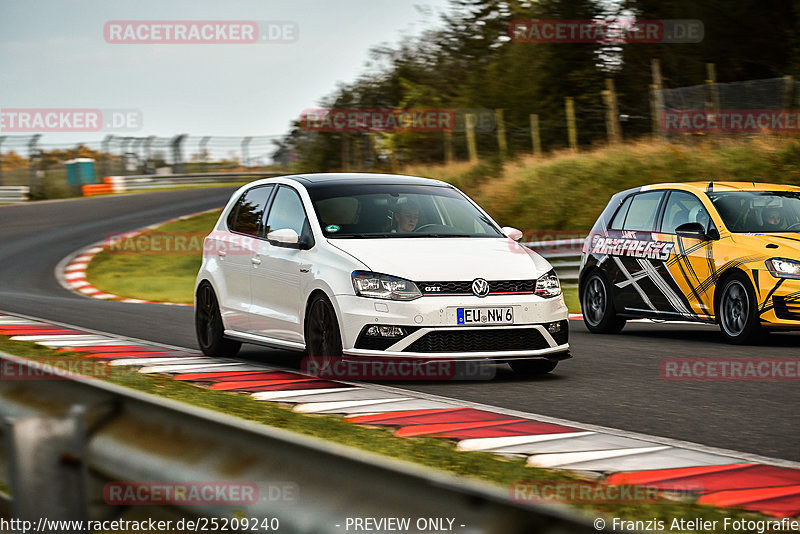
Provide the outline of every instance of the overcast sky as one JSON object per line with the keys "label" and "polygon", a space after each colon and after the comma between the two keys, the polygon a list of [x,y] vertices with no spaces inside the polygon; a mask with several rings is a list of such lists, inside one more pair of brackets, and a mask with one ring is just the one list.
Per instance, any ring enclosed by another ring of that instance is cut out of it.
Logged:
{"label": "overcast sky", "polygon": [[[436,25],[441,12],[447,8],[448,0],[164,0],[130,1],[0,0],[0,108],[84,108],[140,110],[144,122],[141,130],[126,135],[170,136],[175,134],[235,136],[283,135],[291,122],[303,109],[314,107],[341,82],[350,82],[363,71],[370,47],[383,43],[396,43],[403,35],[417,34],[424,28]],[[223,20],[286,21],[296,24],[299,34],[295,42],[280,44],[109,44],[104,37],[104,23],[119,20]],[[45,133],[42,144],[100,140],[106,132],[94,133]]]}

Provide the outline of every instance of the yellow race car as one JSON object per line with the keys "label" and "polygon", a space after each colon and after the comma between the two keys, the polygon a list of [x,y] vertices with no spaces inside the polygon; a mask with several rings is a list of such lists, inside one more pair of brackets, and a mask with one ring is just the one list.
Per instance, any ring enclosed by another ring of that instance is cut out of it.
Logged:
{"label": "yellow race car", "polygon": [[629,189],[613,196],[593,227],[584,244],[580,270],[579,291],[585,325],[593,333],[615,333],[620,331],[629,317],[718,323],[725,338],[732,343],[748,343],[769,329],[800,329],[800,187],[761,183],[715,182],[658,184]]}

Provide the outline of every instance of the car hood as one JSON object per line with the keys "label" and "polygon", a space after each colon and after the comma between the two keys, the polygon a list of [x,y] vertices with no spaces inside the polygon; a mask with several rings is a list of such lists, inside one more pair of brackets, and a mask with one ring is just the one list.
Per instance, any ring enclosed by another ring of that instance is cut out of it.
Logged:
{"label": "car hood", "polygon": [[[800,261],[800,233],[794,232],[789,233],[775,233],[763,234],[759,233],[749,234],[733,234],[733,239],[736,244],[744,247],[748,250],[759,250],[765,255],[772,257],[783,257]],[[767,244],[772,244],[777,245],[777,248],[767,248]]]}
{"label": "car hood", "polygon": [[546,260],[531,250],[507,238],[377,238],[373,239],[328,239],[330,244],[351,255],[366,265],[371,271],[400,277],[415,281],[462,281],[483,278],[490,280],[512,280],[535,279],[549,271],[552,267]]}

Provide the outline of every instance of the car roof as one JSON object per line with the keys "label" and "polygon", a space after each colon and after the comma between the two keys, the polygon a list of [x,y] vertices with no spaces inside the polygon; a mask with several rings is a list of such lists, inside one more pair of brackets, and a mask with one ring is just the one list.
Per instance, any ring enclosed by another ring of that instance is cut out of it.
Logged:
{"label": "car roof", "polygon": [[681,182],[652,184],[642,189],[687,189],[699,192],[743,191],[793,191],[800,192],[800,187],[791,185],[769,183],[749,182],[715,181],[699,181],[695,182]]}
{"label": "car roof", "polygon": [[355,185],[362,184],[385,185],[419,185],[452,187],[451,185],[439,180],[405,175],[373,173],[304,173],[302,174],[281,176],[258,181],[258,183],[268,183],[277,179],[288,179],[298,182],[307,189],[312,189],[316,187],[335,185]]}

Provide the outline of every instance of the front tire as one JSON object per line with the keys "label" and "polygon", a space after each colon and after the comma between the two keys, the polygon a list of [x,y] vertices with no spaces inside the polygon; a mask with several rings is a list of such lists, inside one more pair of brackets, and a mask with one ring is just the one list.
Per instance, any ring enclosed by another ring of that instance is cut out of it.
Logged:
{"label": "front tire", "polygon": [[581,300],[583,320],[589,331],[593,333],[608,334],[615,334],[620,332],[626,324],[626,319],[617,316],[613,302],[613,298],[610,286],[601,272],[597,271],[590,274],[584,284],[584,288]]}
{"label": "front tire", "polygon": [[508,363],[514,371],[521,374],[538,375],[549,373],[555,369],[559,361],[553,361],[541,359],[535,359],[533,360],[513,360]]}
{"label": "front tire", "polygon": [[197,340],[203,354],[210,357],[233,357],[238,353],[242,343],[224,338],[224,328],[217,299],[213,289],[209,283],[205,282],[199,288],[197,294],[197,302],[195,308],[195,323]]}
{"label": "front tire", "polygon": [[309,357],[342,358],[342,341],[338,323],[334,309],[328,298],[323,295],[316,295],[309,304],[305,327],[306,350]]}
{"label": "front tire", "polygon": [[718,319],[723,336],[731,344],[745,344],[756,340],[763,332],[760,321],[755,293],[752,286],[746,276],[740,273],[735,273],[725,280],[719,302]]}

